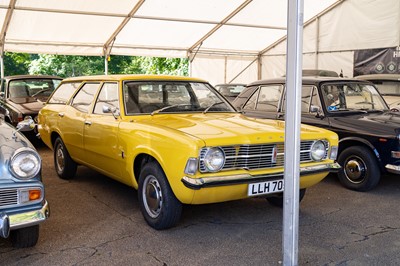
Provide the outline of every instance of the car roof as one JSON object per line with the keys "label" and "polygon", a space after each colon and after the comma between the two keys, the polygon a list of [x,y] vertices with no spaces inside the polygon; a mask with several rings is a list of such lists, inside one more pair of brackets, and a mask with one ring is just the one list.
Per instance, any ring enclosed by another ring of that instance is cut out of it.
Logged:
{"label": "car roof", "polygon": [[360,75],[356,77],[357,79],[368,80],[387,80],[400,81],[400,74],[370,74],[366,75]]}
{"label": "car roof", "polygon": [[103,75],[87,76],[73,77],[64,79],[63,82],[84,81],[121,81],[126,80],[149,81],[165,80],[169,81],[187,81],[204,82],[208,82],[206,81],[201,79],[190,77],[182,76],[160,75],[152,75],[136,74],[138,75],[130,74],[119,74],[115,75]]}
{"label": "car roof", "polygon": [[[316,76],[314,77],[308,76],[302,78],[302,83],[305,84],[311,84],[316,85],[323,82],[330,82],[328,81],[335,82],[368,82],[366,81],[365,81],[353,78],[346,78],[334,77]],[[285,83],[286,81],[286,77],[277,77],[279,78],[274,78],[255,81],[247,85],[247,87],[254,86],[256,86],[266,84],[281,83]]]}
{"label": "car roof", "polygon": [[41,79],[45,78],[48,79],[57,79],[62,80],[62,78],[57,76],[47,75],[14,75],[10,76],[7,76],[3,78],[8,81],[9,80],[26,79],[36,79],[34,78]]}
{"label": "car roof", "polygon": [[242,83],[223,83],[219,84],[214,85],[216,86],[246,86],[246,84]]}

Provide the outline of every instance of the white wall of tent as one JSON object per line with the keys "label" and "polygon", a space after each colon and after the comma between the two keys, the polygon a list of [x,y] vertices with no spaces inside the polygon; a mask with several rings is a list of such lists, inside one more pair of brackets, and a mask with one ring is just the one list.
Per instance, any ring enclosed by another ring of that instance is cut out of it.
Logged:
{"label": "white wall of tent", "polygon": [[[246,83],[261,79],[285,75],[286,48],[287,1],[265,0],[134,0],[119,0],[117,6],[113,0],[96,0],[95,6],[92,1],[70,0],[49,1],[45,0],[0,0],[0,56],[6,51],[51,54],[107,56],[118,55],[135,55],[173,57],[186,57],[190,59],[190,75],[207,79],[211,84],[237,82]],[[342,71],[344,76],[353,77],[355,52],[364,49],[391,48],[400,47],[400,0],[304,0],[303,69],[326,69],[338,72]]]}

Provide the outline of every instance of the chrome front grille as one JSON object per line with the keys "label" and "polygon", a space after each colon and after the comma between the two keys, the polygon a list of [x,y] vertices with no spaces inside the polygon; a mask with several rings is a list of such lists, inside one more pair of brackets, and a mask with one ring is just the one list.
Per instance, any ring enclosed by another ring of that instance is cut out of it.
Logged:
{"label": "chrome front grille", "polygon": [[18,203],[18,193],[17,189],[3,189],[5,190],[0,190],[0,207],[10,206],[13,205],[17,205]]}
{"label": "chrome front grille", "polygon": [[[225,154],[225,163],[222,170],[241,169],[247,169],[251,170],[278,167],[282,167],[284,163],[284,143],[275,143],[273,144],[243,145],[231,146],[223,146],[221,147]],[[302,141],[300,145],[300,163],[309,162],[313,161],[310,153],[312,145],[316,141],[312,140],[310,141]],[[206,149],[203,149],[200,154],[200,171],[205,172],[207,171],[203,161]],[[324,159],[327,158],[329,147],[329,142],[324,141],[326,149]]]}

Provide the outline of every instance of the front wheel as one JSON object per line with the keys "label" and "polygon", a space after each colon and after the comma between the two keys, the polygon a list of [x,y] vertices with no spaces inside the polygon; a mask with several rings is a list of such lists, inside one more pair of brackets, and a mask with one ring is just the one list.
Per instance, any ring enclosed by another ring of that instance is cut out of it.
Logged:
{"label": "front wheel", "polygon": [[59,177],[62,179],[68,180],[73,178],[74,177],[77,170],[77,164],[73,161],[68,152],[63,142],[59,136],[55,141],[54,144],[54,161],[55,169]]}
{"label": "front wheel", "polygon": [[148,224],[155,229],[160,230],[172,227],[178,222],[181,216],[182,209],[182,205],[174,195],[165,175],[158,163],[153,161],[146,164],[141,171],[139,178],[139,186],[138,193],[140,208],[145,219]]}
{"label": "front wheel", "polygon": [[10,232],[10,236],[11,242],[13,247],[18,248],[24,248],[31,247],[35,246],[38,240],[39,236],[39,225],[35,225],[35,226],[17,229]]}
{"label": "front wheel", "polygon": [[364,192],[370,190],[376,186],[379,182],[381,174],[377,161],[375,157],[371,151],[365,147],[359,146],[354,146],[348,148],[341,152],[338,158],[338,162],[342,167],[338,174],[338,177],[343,186],[350,189]]}
{"label": "front wheel", "polygon": [[[275,206],[279,207],[283,207],[283,193],[280,193],[280,194],[273,196],[268,197],[266,198],[269,203]],[[299,194],[299,201],[300,203],[303,199],[305,195],[306,191],[306,189],[300,189]]]}

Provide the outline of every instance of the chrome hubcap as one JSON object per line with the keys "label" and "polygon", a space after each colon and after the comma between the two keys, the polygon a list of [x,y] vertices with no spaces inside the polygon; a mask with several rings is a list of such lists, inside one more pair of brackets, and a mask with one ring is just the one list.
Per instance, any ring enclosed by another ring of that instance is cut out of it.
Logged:
{"label": "chrome hubcap", "polygon": [[363,162],[360,158],[356,157],[357,158],[352,158],[346,162],[344,169],[344,171],[349,181],[353,182],[354,183],[359,183],[363,181],[365,177],[366,172],[366,168],[364,163]]}
{"label": "chrome hubcap", "polygon": [[65,160],[63,151],[61,147],[59,146],[58,145],[56,152],[56,163],[57,169],[59,172],[63,172],[65,165],[64,160]]}
{"label": "chrome hubcap", "polygon": [[162,201],[162,194],[161,187],[159,183],[155,177],[151,175],[150,175],[145,178],[142,194],[142,195],[144,206],[146,210],[150,217],[154,218],[158,217],[161,211],[163,202]]}

